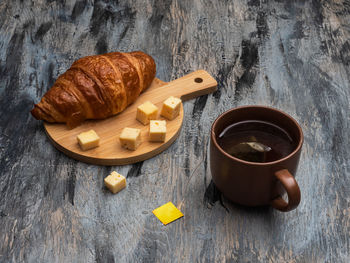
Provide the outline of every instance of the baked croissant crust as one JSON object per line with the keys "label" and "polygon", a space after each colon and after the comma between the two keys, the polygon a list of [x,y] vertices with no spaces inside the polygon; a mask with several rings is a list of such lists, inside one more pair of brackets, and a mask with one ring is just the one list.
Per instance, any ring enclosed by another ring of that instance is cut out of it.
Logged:
{"label": "baked croissant crust", "polygon": [[44,95],[39,103],[35,105],[31,112],[34,117],[39,120],[44,120],[48,122],[66,123],[71,128],[78,125],[87,119],[102,119],[116,114],[124,110],[127,106],[135,101],[142,91],[148,88],[151,84],[155,76],[156,70],[156,66],[152,57],[140,51],[125,53],[115,52],[99,55],[84,57],[75,61],[69,69],[64,74],[60,75],[52,87]]}

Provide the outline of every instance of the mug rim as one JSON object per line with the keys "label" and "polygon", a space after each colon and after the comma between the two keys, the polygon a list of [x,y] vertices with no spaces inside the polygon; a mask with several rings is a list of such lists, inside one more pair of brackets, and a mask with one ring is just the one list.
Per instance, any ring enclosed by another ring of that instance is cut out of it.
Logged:
{"label": "mug rim", "polygon": [[[298,122],[292,117],[288,114],[278,109],[272,107],[260,105],[244,105],[246,106],[241,106],[233,108],[230,109],[220,114],[215,120],[212,125],[211,130],[211,140],[219,151],[227,157],[233,160],[244,164],[251,165],[264,166],[277,164],[284,161],[288,159],[298,152],[301,148],[304,141],[304,136],[301,128]],[[270,162],[265,162],[263,163],[246,161],[233,156],[224,151],[221,147],[217,142],[216,135],[214,131],[214,128],[222,117],[228,114],[233,111],[240,110],[238,109],[243,109],[245,108],[261,108],[271,110],[283,115],[288,118],[294,123],[298,130],[300,135],[300,138],[297,147],[291,153],[284,157],[280,159]]]}

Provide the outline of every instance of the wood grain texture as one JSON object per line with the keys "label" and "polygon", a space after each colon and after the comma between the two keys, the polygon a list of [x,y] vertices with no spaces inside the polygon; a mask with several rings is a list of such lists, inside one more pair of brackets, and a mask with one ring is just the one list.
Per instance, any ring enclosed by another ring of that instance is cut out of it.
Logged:
{"label": "wood grain texture", "polygon": [[[349,115],[350,79],[350,6],[347,0],[270,1],[262,0],[213,1],[157,0],[122,0],[118,1],[96,0],[29,1],[3,0],[0,4],[0,207],[0,262],[350,262],[350,163],[349,158],[350,122]],[[88,165],[66,157],[51,145],[40,122],[33,119],[29,112],[33,105],[76,58],[92,54],[116,51],[142,50],[155,58],[158,78],[168,82],[200,68],[207,70],[218,82],[218,92],[184,103],[184,121],[180,136],[172,146],[155,158],[132,165],[112,167]],[[219,114],[232,107],[249,104],[261,104],[279,108],[294,117],[302,125],[305,140],[298,172],[296,178],[301,189],[302,199],[298,209],[288,213],[281,213],[269,208],[245,208],[230,203],[220,194],[212,183],[208,163],[209,130],[212,122]],[[184,217],[165,227],[152,215],[152,209],[171,201],[183,211]],[[103,178],[114,169],[127,177],[128,187],[117,195],[110,194],[103,186]]]}
{"label": "wood grain texture", "polygon": [[[163,103],[167,99],[171,96],[179,97],[184,101],[214,92],[218,83],[205,70],[198,70],[168,83],[155,78],[150,87],[138,97],[136,101],[121,113],[107,119],[86,121],[74,129],[70,129],[64,124],[58,124],[44,123],[46,133],[55,147],[67,155],[77,160],[92,164],[107,165],[120,165],[131,164],[149,159],[160,153],[169,147],[176,139],[179,135],[183,121],[183,106],[181,105],[179,116],[172,120],[167,120],[160,115]],[[150,101],[158,107],[157,119],[162,120],[166,120],[167,126],[166,140],[162,143],[149,141],[149,125],[144,125],[135,119],[138,106],[147,101]],[[141,145],[134,151],[132,151],[122,148],[119,139],[120,134],[125,127],[141,129]],[[100,136],[100,142],[98,147],[85,151],[80,148],[77,142],[77,137],[80,133],[85,132],[92,129]]]}

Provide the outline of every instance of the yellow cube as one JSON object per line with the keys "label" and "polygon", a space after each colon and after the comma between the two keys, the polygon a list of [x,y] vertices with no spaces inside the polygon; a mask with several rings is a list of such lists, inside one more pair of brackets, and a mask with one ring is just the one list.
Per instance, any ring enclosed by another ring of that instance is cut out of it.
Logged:
{"label": "yellow cube", "polygon": [[77,137],[78,142],[83,151],[88,150],[96,147],[99,146],[99,141],[100,139],[96,132],[93,130],[88,130],[90,131],[80,133]]}
{"label": "yellow cube", "polygon": [[104,183],[107,188],[114,194],[120,191],[126,187],[126,178],[118,173],[114,171],[111,174],[104,179]]}
{"label": "yellow cube", "polygon": [[127,127],[123,129],[121,134],[119,138],[122,146],[123,147],[130,150],[136,150],[137,148],[141,143],[141,130],[139,129],[133,128],[129,128]]}
{"label": "yellow cube", "polygon": [[163,106],[161,111],[161,115],[166,118],[170,120],[172,120],[178,116],[180,111],[181,103],[181,99],[171,96],[163,102]]}
{"label": "yellow cube", "polygon": [[153,120],[157,118],[158,108],[159,107],[157,107],[149,101],[146,101],[146,102],[139,106],[137,109],[136,119],[142,123],[142,124],[146,125],[148,124],[150,120]]}
{"label": "yellow cube", "polygon": [[164,142],[166,137],[166,121],[164,120],[151,120],[150,122],[149,135],[149,139],[150,141],[159,142]]}

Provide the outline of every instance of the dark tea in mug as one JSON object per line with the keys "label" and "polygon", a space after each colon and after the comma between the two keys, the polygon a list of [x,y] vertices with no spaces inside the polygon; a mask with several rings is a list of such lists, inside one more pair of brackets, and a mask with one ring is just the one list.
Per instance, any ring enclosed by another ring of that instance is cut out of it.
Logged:
{"label": "dark tea in mug", "polygon": [[232,156],[246,161],[263,163],[268,162],[272,162],[283,158],[287,156],[295,150],[299,142],[293,140],[286,130],[270,122],[258,120],[247,120],[231,124],[222,131],[217,138],[217,142],[223,150]]}
{"label": "dark tea in mug", "polygon": [[[300,202],[301,196],[299,187],[294,177],[298,166],[304,137],[300,125],[289,115],[277,109],[265,106],[249,105],[231,109],[219,115],[213,123],[210,134],[210,169],[213,181],[224,196],[231,201],[243,205],[253,206],[270,205],[280,211],[290,211],[296,208]],[[286,191],[288,199],[284,200],[282,196]]]}

